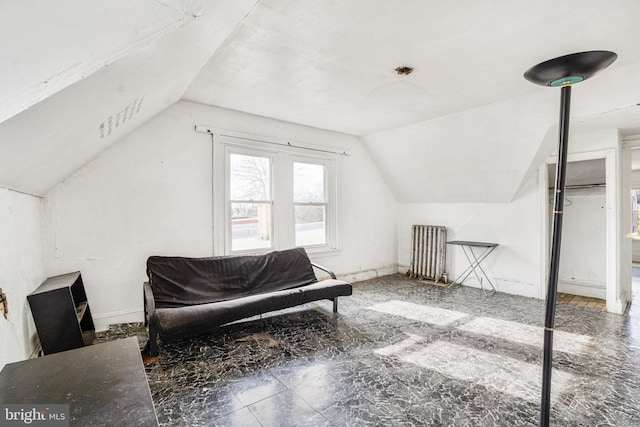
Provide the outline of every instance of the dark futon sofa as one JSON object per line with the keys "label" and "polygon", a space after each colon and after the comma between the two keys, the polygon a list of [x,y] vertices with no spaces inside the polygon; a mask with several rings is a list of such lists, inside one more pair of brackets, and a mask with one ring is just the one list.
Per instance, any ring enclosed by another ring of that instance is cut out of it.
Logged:
{"label": "dark futon sofa", "polygon": [[[165,342],[211,331],[222,325],[251,316],[323,299],[333,300],[333,311],[337,313],[337,297],[352,295],[352,285],[337,279],[332,272],[311,262],[303,247],[257,255],[245,255],[202,258],[169,257],[153,256],[147,260],[147,273],[149,280],[144,285],[145,320],[149,330],[149,356],[158,356],[157,335]],[[313,266],[328,273],[332,279],[318,281],[313,270]]]}

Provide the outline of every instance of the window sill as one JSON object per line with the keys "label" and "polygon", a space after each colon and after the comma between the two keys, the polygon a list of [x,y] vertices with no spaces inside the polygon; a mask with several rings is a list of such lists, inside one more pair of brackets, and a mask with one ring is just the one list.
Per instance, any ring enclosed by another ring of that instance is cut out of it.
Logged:
{"label": "window sill", "polygon": [[[338,255],[343,251],[339,248],[333,248],[326,246],[317,246],[315,247],[304,247],[305,250],[310,257],[319,258]],[[267,248],[262,249],[252,249],[232,251],[225,253],[225,256],[234,255],[242,255],[263,254],[274,251],[279,250],[285,250],[286,248],[281,249]]]}
{"label": "window sill", "polygon": [[338,255],[342,252],[340,248],[333,248],[325,246],[320,247],[312,247],[304,248],[309,256],[315,258],[320,258]]}

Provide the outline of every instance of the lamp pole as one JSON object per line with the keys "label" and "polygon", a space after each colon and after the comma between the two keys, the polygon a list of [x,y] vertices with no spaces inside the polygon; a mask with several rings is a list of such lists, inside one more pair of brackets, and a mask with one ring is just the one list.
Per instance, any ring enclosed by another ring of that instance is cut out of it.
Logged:
{"label": "lamp pole", "polygon": [[524,77],[531,82],[542,86],[561,87],[558,154],[557,156],[552,233],[552,240],[549,269],[544,329],[543,367],[540,420],[540,426],[548,427],[550,418],[553,344],[553,338],[561,242],[563,218],[563,211],[568,145],[571,90],[571,85],[587,79],[604,69],[613,63],[617,57],[615,53],[607,51],[588,51],[559,57],[537,64],[525,72]]}
{"label": "lamp pole", "polygon": [[549,426],[550,400],[552,365],[553,335],[554,330],[555,314],[562,231],[564,198],[568,144],[571,90],[571,85],[564,85],[561,89],[559,139],[556,168],[555,192],[553,216],[551,253],[546,302],[544,334],[544,343],[541,410],[540,426]]}

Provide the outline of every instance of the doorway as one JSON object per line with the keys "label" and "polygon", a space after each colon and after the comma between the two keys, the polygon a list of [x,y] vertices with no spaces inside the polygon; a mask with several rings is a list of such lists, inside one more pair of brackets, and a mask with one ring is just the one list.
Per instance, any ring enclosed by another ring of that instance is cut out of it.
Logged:
{"label": "doorway", "polygon": [[[558,285],[559,301],[575,301],[604,304],[607,294],[607,202],[606,163],[604,158],[567,162],[565,198],[563,209],[563,226]],[[548,229],[550,238],[553,209],[555,174],[555,163],[548,163],[547,168],[549,186],[548,191],[549,206],[547,219],[550,225]],[[588,299],[572,298],[572,296],[587,297]]]}
{"label": "doorway", "polygon": [[[625,188],[625,180],[618,176],[617,163],[626,164],[620,156],[620,152],[615,148],[573,153],[569,154],[568,159],[569,164],[589,160],[604,160],[605,184],[604,188],[606,201],[604,210],[606,218],[605,225],[606,244],[604,250],[606,262],[605,272],[606,306],[606,312],[622,314],[630,299],[631,277],[631,268],[628,269],[628,276],[623,270],[621,262],[631,258],[630,246],[626,249],[620,237],[620,232],[630,220],[618,207],[628,205],[630,210],[630,198],[623,198],[619,187]],[[542,283],[547,284],[549,265],[551,225],[550,216],[550,210],[553,204],[549,202],[549,187],[553,185],[555,174],[555,168],[549,173],[548,163],[555,163],[555,158],[550,158],[540,169],[539,188],[542,224],[541,237],[542,241],[541,250],[541,277]],[[546,286],[540,286],[540,298],[544,300],[546,293]],[[602,172],[601,162],[597,169]],[[582,249],[578,249],[577,254],[582,253]],[[563,227],[563,246],[565,240]],[[594,181],[587,184],[599,183]]]}

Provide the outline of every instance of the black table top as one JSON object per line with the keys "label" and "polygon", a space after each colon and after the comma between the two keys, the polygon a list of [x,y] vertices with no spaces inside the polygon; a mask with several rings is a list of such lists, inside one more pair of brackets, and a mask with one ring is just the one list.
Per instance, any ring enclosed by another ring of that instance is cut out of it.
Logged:
{"label": "black table top", "polygon": [[477,242],[473,241],[460,241],[457,240],[453,241],[445,242],[448,244],[465,246],[482,247],[495,247],[499,245],[498,243]]}
{"label": "black table top", "polygon": [[0,403],[11,404],[70,404],[70,425],[85,426],[116,426],[120,425],[157,426],[157,420],[136,337],[124,339],[90,346],[5,365],[0,374]]}

